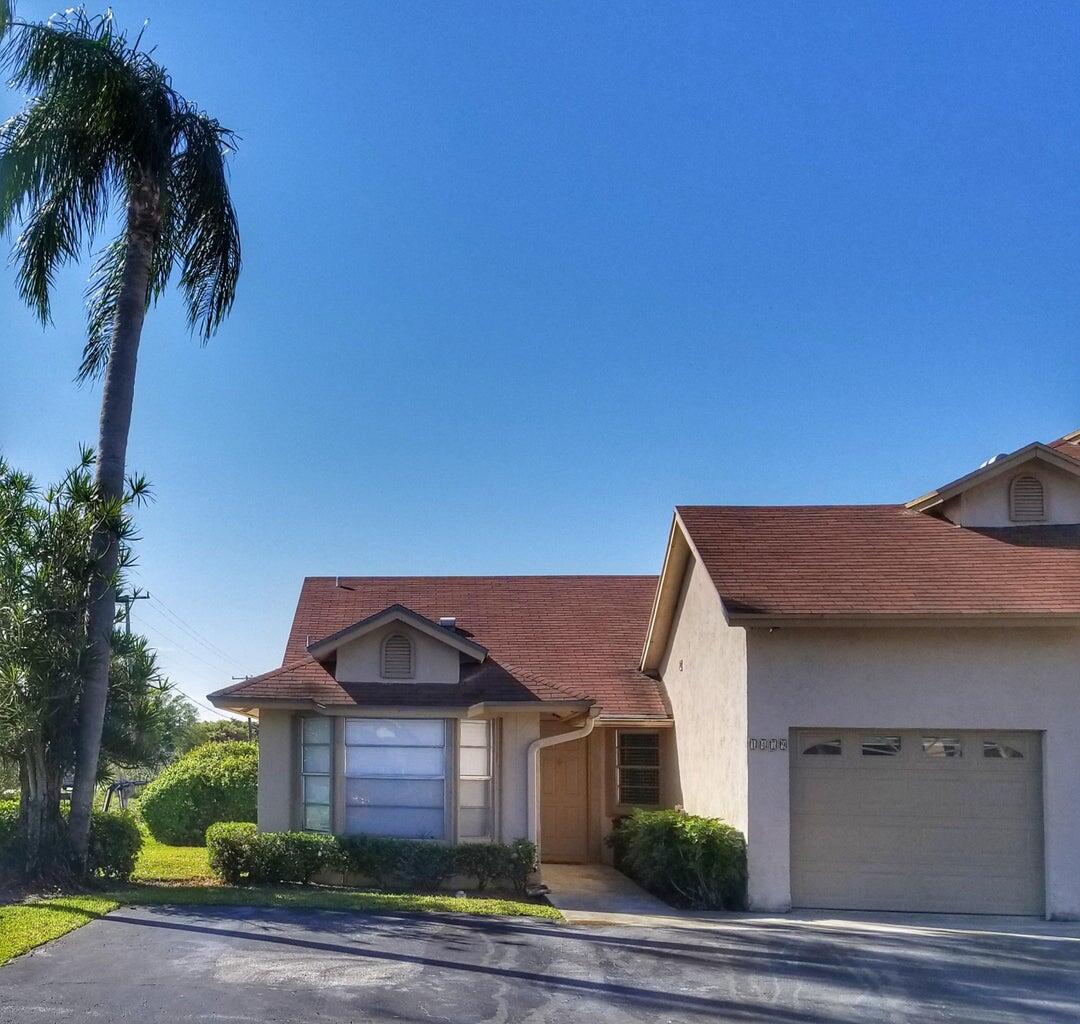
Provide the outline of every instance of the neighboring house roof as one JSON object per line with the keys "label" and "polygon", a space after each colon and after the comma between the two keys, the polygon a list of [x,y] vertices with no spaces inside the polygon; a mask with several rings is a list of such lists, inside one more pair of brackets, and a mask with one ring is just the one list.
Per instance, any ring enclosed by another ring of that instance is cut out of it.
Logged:
{"label": "neighboring house roof", "polygon": [[1080,617],[1080,527],[1028,527],[981,530],[968,529],[897,505],[778,507],[682,506],[676,514],[714,583],[731,619],[743,622],[772,617],[855,618],[889,616],[931,620],[948,617],[1041,618]]}
{"label": "neighboring house roof", "polygon": [[[667,719],[671,716],[660,683],[638,671],[639,651],[657,581],[654,576],[522,576],[514,577],[338,577],[311,577],[304,581],[281,668],[213,693],[210,698],[220,706],[251,706],[278,701],[313,701],[325,704],[364,704],[372,706],[468,706],[484,702],[589,702],[597,705],[602,717]],[[456,616],[456,631],[462,638],[487,649],[487,658],[478,664],[462,662],[460,683],[429,685],[404,682],[337,683],[329,669],[307,653],[309,645],[318,652],[320,642],[390,608],[397,604],[436,623],[441,616]]]}
{"label": "neighboring house roof", "polygon": [[1049,447],[1061,454],[1080,463],[1080,429],[1058,439],[1050,443]]}

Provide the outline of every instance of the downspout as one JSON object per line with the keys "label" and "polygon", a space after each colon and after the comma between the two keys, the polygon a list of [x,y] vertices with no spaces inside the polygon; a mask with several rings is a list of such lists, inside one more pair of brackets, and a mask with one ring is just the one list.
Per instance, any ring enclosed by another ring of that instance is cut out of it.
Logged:
{"label": "downspout", "polygon": [[528,839],[537,845],[539,858],[539,835],[540,829],[538,791],[539,754],[542,749],[586,737],[593,731],[599,711],[597,707],[589,708],[587,720],[583,726],[573,731],[536,739],[530,743],[527,752],[527,795]]}

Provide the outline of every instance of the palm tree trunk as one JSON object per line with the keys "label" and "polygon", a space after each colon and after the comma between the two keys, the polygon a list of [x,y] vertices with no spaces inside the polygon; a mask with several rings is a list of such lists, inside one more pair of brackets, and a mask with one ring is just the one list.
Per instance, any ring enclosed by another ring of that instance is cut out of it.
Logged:
{"label": "palm tree trunk", "polygon": [[[102,395],[96,477],[101,495],[108,499],[121,498],[124,492],[126,453],[133,401],[138,351],[145,314],[152,261],[161,221],[160,192],[152,178],[147,174],[129,199],[124,272]],[[118,537],[108,531],[100,531],[95,540],[100,558],[90,597],[88,632],[91,657],[80,700],[78,749],[69,821],[71,846],[80,868],[85,862],[108,689],[109,666],[116,605],[114,581],[119,555]]]}

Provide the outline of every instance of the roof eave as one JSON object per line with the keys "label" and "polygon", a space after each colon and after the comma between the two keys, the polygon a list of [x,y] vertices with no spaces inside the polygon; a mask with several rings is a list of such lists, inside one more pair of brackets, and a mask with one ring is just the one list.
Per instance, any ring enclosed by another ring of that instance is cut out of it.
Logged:
{"label": "roof eave", "polygon": [[485,647],[456,633],[399,603],[396,603],[307,646],[308,653],[317,660],[325,660],[344,644],[359,638],[389,622],[397,620],[403,622],[434,639],[456,649],[479,662],[483,662],[489,653]]}
{"label": "roof eave", "polygon": [[1080,613],[1053,613],[1049,612],[1011,613],[994,612],[986,613],[915,613],[905,614],[868,612],[815,614],[799,613],[781,614],[729,612],[729,623],[743,627],[778,629],[784,627],[816,628],[859,627],[908,627],[929,628],[943,626],[984,627],[1018,626],[1037,627],[1047,626],[1080,628]]}

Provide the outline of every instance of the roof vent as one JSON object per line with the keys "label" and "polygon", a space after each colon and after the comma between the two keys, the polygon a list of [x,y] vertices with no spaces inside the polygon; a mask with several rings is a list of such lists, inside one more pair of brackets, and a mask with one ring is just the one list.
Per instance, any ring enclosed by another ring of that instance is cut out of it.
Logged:
{"label": "roof vent", "polygon": [[981,469],[989,466],[1006,457],[1008,453],[999,453],[981,463],[979,467]]}
{"label": "roof vent", "polygon": [[440,626],[448,629],[452,629],[456,628],[456,616],[441,616],[438,621]]}

